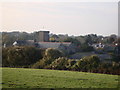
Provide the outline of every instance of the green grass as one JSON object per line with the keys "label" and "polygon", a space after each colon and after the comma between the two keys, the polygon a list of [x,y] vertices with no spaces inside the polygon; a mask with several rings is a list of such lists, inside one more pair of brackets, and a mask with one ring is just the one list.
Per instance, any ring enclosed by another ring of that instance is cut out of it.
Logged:
{"label": "green grass", "polygon": [[13,68],[0,68],[1,69],[2,69],[3,74],[2,78],[2,82],[3,88],[117,88],[118,84],[118,75],[113,75],[101,74],[89,73],[81,72],[67,71],[53,70],[37,69]]}

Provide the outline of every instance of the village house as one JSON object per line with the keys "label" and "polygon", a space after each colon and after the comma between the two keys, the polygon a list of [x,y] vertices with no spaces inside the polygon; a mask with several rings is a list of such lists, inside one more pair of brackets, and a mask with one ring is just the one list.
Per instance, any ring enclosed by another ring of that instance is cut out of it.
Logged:
{"label": "village house", "polygon": [[14,42],[13,45],[14,46],[33,46],[39,48],[45,49],[49,48],[53,48],[66,52],[68,54],[75,53],[77,49],[75,45],[70,42],[50,42],[49,39],[49,31],[38,31],[40,32],[36,32],[35,40],[25,40],[27,41],[23,40],[19,40]]}
{"label": "village house", "polygon": [[91,45],[94,46],[92,47],[96,49],[100,48],[104,48],[105,45],[101,43],[99,43]]}

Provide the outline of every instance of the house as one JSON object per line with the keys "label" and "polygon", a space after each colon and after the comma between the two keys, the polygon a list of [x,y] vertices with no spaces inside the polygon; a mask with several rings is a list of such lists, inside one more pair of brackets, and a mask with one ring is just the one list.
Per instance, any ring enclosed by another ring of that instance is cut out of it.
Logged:
{"label": "house", "polygon": [[[49,42],[48,38],[49,40],[49,31],[38,31],[40,32],[36,32],[35,38],[37,39],[33,40],[19,40],[14,42],[13,45],[14,46],[33,46],[39,48],[47,49],[48,48],[53,48],[63,51],[64,53],[71,54],[76,52],[77,48],[75,45],[70,42]],[[55,34],[54,37],[56,40],[58,38]]]}
{"label": "house", "polygon": [[49,48],[53,48],[66,52],[68,54],[75,53],[76,51],[77,50],[75,45],[74,45],[70,42],[38,42],[39,48],[44,48],[45,49]]}
{"label": "house", "polygon": [[91,45],[94,46],[92,47],[96,49],[100,48],[104,48],[105,46],[105,45],[101,43],[99,43]]}
{"label": "house", "polygon": [[34,40],[18,40],[14,42],[13,45],[14,46],[35,46],[35,44]]}
{"label": "house", "polygon": [[116,45],[106,44],[104,48],[104,51],[107,52],[111,52],[112,50],[112,53],[115,49]]}
{"label": "house", "polygon": [[54,48],[62,51],[66,53],[67,54],[75,53],[77,49],[75,45],[74,45],[70,42],[35,42],[31,40],[29,40],[23,41],[25,40],[22,41],[18,40],[20,41],[15,41],[13,44],[13,46],[33,46],[39,48],[45,49],[50,48]]}

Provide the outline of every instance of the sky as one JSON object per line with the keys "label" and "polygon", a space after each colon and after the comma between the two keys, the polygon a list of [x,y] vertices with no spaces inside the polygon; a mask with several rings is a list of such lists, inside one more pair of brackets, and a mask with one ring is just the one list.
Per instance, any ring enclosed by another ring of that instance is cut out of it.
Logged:
{"label": "sky", "polygon": [[118,34],[118,3],[116,2],[2,2],[1,4],[0,2],[1,20],[1,28],[0,26],[1,31],[9,31],[7,32],[14,31],[20,31],[31,32],[43,30],[48,30],[51,32],[49,33],[59,34],[78,35],[95,34],[107,36],[108,35],[114,34]]}

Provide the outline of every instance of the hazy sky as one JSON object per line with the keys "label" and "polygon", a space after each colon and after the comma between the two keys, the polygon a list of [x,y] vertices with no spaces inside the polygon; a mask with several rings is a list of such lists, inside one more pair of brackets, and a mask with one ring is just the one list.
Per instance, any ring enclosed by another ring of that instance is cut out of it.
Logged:
{"label": "hazy sky", "polygon": [[42,29],[50,30],[51,33],[60,34],[79,35],[84,35],[92,33],[100,35],[103,35],[118,34],[118,3],[116,2],[48,2],[50,3],[46,2],[5,2],[1,4],[2,22],[2,27],[0,27],[2,31],[14,31],[16,30],[30,32],[38,31]]}

